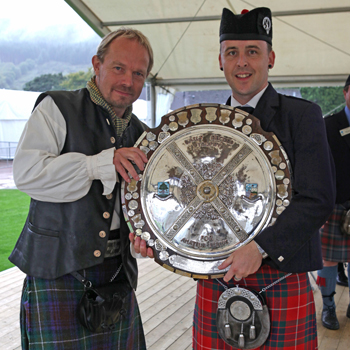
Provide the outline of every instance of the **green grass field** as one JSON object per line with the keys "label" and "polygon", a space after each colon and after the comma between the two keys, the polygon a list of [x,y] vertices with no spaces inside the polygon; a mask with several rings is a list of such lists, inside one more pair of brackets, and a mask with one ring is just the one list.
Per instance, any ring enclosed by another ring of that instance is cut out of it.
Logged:
{"label": "green grass field", "polygon": [[2,189],[0,192],[0,237],[1,241],[0,248],[0,272],[14,266],[8,259],[8,257],[13,249],[25,222],[28,212],[30,200],[29,196],[15,189]]}

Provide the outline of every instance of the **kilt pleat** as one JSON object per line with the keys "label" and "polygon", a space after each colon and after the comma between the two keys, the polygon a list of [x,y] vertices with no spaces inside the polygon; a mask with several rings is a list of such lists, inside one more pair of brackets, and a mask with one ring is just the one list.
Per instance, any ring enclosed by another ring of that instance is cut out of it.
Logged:
{"label": "kilt pleat", "polygon": [[[146,349],[144,334],[140,315],[134,291],[130,292],[126,298],[127,314],[116,324],[116,328],[103,333],[93,333],[81,325],[77,317],[77,307],[84,291],[83,285],[70,275],[66,275],[55,280],[46,280],[27,276],[24,282],[21,304],[21,326],[22,350],[81,350],[142,349]],[[118,268],[118,259],[107,259],[103,264],[81,271],[84,276],[96,286],[107,283]],[[122,279],[126,276],[121,273],[117,276]]]}
{"label": "kilt pleat", "polygon": [[[281,349],[290,350],[317,350],[317,334],[315,308],[313,294],[307,273],[294,273],[262,293],[269,309],[271,325],[270,334],[265,344],[258,349],[269,350]],[[200,280],[197,284],[196,304],[194,313],[193,350],[230,350],[235,349],[221,340],[216,327],[216,315],[218,299],[225,289],[215,280]],[[238,286],[259,292],[264,288],[287,274],[264,264],[255,274],[241,280]],[[236,283],[231,282],[227,284],[221,280],[229,288],[235,287]]]}
{"label": "kilt pleat", "polygon": [[322,253],[323,259],[327,261],[340,262],[350,262],[350,236],[342,234],[340,230],[340,222],[342,215],[345,210],[349,210],[350,206],[350,200],[342,204],[336,204],[336,205],[331,215],[324,225],[320,230],[321,241],[322,247]]}

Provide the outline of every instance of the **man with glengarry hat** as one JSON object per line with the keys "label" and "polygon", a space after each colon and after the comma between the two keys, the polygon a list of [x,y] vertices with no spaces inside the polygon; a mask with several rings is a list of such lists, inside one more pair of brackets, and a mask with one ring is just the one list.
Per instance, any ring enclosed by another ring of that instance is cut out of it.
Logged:
{"label": "man with glengarry hat", "polygon": [[[220,30],[220,47],[219,64],[233,93],[226,104],[246,110],[260,120],[263,129],[276,135],[288,156],[292,173],[292,186],[293,194],[290,203],[285,203],[284,209],[273,225],[268,227],[258,234],[253,241],[233,252],[218,268],[222,269],[229,268],[223,279],[198,280],[196,302],[194,316],[193,349],[224,349],[247,348],[272,349],[317,349],[316,319],[313,295],[307,273],[322,267],[321,245],[318,231],[332,211],[335,199],[334,178],[334,169],[327,141],[325,126],[319,106],[308,101],[278,94],[268,81],[268,73],[275,65],[275,54],[272,48],[272,24],[271,11],[267,8],[257,8],[251,11],[245,11],[239,15],[234,15],[229,9],[223,9]],[[226,343],[220,335],[216,322],[219,296],[228,288],[234,288],[238,285],[242,288],[259,293],[264,297],[269,313],[271,326],[268,330],[268,335],[261,345],[254,346],[254,337],[259,331],[253,321],[248,330],[244,317],[251,312],[245,307],[243,298],[237,297],[237,304],[232,303],[227,312],[228,319],[233,309],[238,310],[240,315],[233,325],[226,321],[225,327]]]}
{"label": "man with glengarry hat", "polygon": [[[333,330],[337,330],[340,326],[335,312],[336,308],[334,297],[337,282],[338,262],[348,262],[348,277],[350,270],[350,232],[345,232],[342,229],[342,219],[346,218],[346,214],[350,208],[350,183],[349,179],[350,169],[350,75],[349,75],[343,88],[343,92],[346,104],[344,109],[337,113],[326,117],[325,121],[328,140],[334,160],[336,172],[336,204],[332,214],[320,231],[322,247],[322,254],[324,261],[324,268],[318,271],[318,276],[317,283],[321,291],[323,303],[323,307],[321,319],[323,327]],[[350,319],[350,303],[347,309],[346,316]]]}

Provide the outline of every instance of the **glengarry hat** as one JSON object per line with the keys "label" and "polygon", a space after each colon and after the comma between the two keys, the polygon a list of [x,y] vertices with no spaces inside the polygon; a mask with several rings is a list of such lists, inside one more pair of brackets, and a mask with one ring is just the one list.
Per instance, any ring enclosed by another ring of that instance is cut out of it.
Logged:
{"label": "glengarry hat", "polygon": [[350,85],[350,75],[349,75],[346,81],[344,88],[345,88]]}
{"label": "glengarry hat", "polygon": [[251,11],[243,10],[242,14],[236,15],[228,9],[224,7],[222,14],[220,28],[220,42],[227,40],[262,40],[267,42],[272,46],[272,22],[271,9],[264,7],[252,9]]}

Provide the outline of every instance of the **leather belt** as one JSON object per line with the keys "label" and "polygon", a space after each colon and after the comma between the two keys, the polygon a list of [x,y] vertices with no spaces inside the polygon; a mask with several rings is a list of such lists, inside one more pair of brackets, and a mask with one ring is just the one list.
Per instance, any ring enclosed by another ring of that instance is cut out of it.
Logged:
{"label": "leather belt", "polygon": [[105,253],[104,258],[111,258],[117,256],[121,254],[121,246],[120,239],[113,239],[107,241],[107,248]]}

